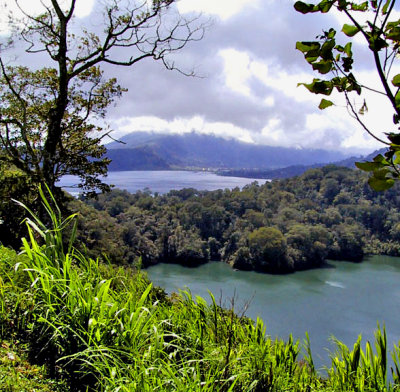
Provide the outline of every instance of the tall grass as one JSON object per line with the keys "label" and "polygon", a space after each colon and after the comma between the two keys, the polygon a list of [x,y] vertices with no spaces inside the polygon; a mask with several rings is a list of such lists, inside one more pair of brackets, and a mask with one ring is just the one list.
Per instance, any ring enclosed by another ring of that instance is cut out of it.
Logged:
{"label": "tall grass", "polygon": [[209,303],[185,290],[170,297],[152,285],[143,273],[130,269],[101,264],[96,260],[86,257],[74,249],[74,228],[68,242],[63,237],[63,231],[68,226],[76,227],[76,214],[64,219],[51,194],[46,197],[41,189],[40,193],[51,224],[50,229],[30,211],[27,221],[29,237],[23,240],[23,255],[10,257],[11,252],[4,249],[0,252],[0,298],[1,338],[12,335],[17,339],[24,339],[29,343],[31,359],[46,365],[51,377],[61,377],[67,379],[72,391],[200,391],[204,392],[265,391],[398,391],[400,378],[400,348],[396,347],[392,354],[394,366],[392,381],[387,380],[388,367],[385,329],[376,331],[375,354],[370,343],[362,351],[360,338],[351,351],[342,343],[336,340],[338,350],[332,357],[332,365],[327,371],[327,377],[321,377],[315,369],[307,335],[303,356],[301,345],[290,337],[287,342],[269,338],[262,320],[253,321],[235,314],[234,308],[225,309],[218,305],[211,293]]}

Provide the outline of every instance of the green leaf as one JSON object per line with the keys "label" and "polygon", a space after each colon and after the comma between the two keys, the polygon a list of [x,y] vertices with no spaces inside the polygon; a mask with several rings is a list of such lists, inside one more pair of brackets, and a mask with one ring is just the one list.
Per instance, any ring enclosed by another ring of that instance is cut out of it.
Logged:
{"label": "green leaf", "polygon": [[322,110],[334,105],[334,103],[332,101],[324,99],[322,99],[318,107]]}
{"label": "green leaf", "polygon": [[344,51],[344,47],[340,45],[336,45],[335,50],[341,53],[345,52]]}
{"label": "green leaf", "polygon": [[400,145],[400,134],[398,133],[391,133],[387,134],[387,136],[391,143],[398,145]]}
{"label": "green leaf", "polygon": [[330,11],[330,10],[333,5],[334,1],[332,0],[323,0],[316,6],[318,10],[322,12],[322,13],[326,13]]}
{"label": "green leaf", "polygon": [[392,82],[393,86],[400,87],[400,74],[397,74],[392,80]]}
{"label": "green leaf", "polygon": [[382,154],[378,154],[377,156],[373,158],[373,161],[379,163],[383,164],[384,165],[389,165],[389,163]]}
{"label": "green leaf", "polygon": [[392,29],[400,24],[400,20],[396,20],[398,21],[392,21],[387,23],[386,26],[385,30],[387,31]]}
{"label": "green leaf", "polygon": [[333,83],[330,81],[326,81],[318,79],[314,79],[312,83],[308,84],[304,83],[299,83],[298,86],[300,85],[304,85],[310,92],[317,94],[330,95],[333,89]]}
{"label": "green leaf", "polygon": [[385,33],[385,38],[394,41],[400,41],[400,27],[394,27],[392,28],[387,30],[387,33]]}
{"label": "green leaf", "polygon": [[393,162],[395,165],[399,165],[400,163],[400,154],[396,154],[394,159]]}
{"label": "green leaf", "polygon": [[352,47],[352,43],[350,42],[348,42],[343,49],[343,51],[348,55],[346,56],[351,57],[352,55],[352,50],[351,52]]}
{"label": "green leaf", "polygon": [[374,171],[383,167],[383,165],[377,162],[355,162],[355,166],[361,170],[364,171],[369,172]]}
{"label": "green leaf", "polygon": [[320,43],[316,41],[299,41],[297,42],[296,43],[296,49],[299,50],[304,53],[307,53],[311,51],[318,51],[319,54],[320,44]]}
{"label": "green leaf", "polygon": [[[375,34],[368,34],[369,38],[368,36],[369,47],[372,51],[377,52],[389,46],[388,42]],[[389,39],[395,40],[395,38],[391,38]]]}
{"label": "green leaf", "polygon": [[398,91],[395,96],[395,100],[396,108],[400,108],[400,91]]}
{"label": "green leaf", "polygon": [[315,12],[314,5],[312,4],[308,4],[301,1],[297,1],[294,5],[295,10],[298,12],[305,14],[312,12]]}
{"label": "green leaf", "polygon": [[324,74],[325,74],[331,71],[333,66],[333,62],[329,60],[327,61],[323,60],[321,61],[315,64],[315,62],[312,64],[313,70],[317,70],[319,73]]}
{"label": "green leaf", "polygon": [[320,110],[323,110],[331,106],[334,106],[334,103],[332,101],[324,99],[322,99],[318,107],[319,107]]}
{"label": "green leaf", "polygon": [[349,72],[351,71],[354,60],[350,57],[344,57],[342,60],[343,68],[345,72]]}
{"label": "green leaf", "polygon": [[394,185],[395,181],[392,179],[381,179],[373,176],[369,178],[368,183],[373,190],[378,191],[384,191],[390,188]]}
{"label": "green leaf", "polygon": [[387,14],[387,12],[391,2],[393,1],[391,0],[387,0],[385,4],[382,9],[382,13],[383,15]]}
{"label": "green leaf", "polygon": [[344,24],[342,28],[342,32],[349,37],[353,37],[354,36],[360,31],[359,28],[353,25]]}
{"label": "green leaf", "polygon": [[322,45],[321,50],[321,56],[324,60],[328,60],[333,59],[332,49],[335,47],[335,43],[336,44],[334,39],[329,39],[331,40],[328,40]]}
{"label": "green leaf", "polygon": [[326,38],[328,39],[332,39],[334,38],[336,34],[336,30],[335,30],[332,28],[330,28],[328,32],[324,33],[326,34]]}
{"label": "green leaf", "polygon": [[361,93],[361,87],[356,80],[353,74],[354,73],[349,73],[348,77],[347,78],[346,77],[348,86],[346,86],[346,91],[356,91],[359,96]]}
{"label": "green leaf", "polygon": [[361,11],[363,12],[368,10],[368,1],[366,1],[359,5],[358,5],[354,3],[351,4],[351,10],[354,11]]}

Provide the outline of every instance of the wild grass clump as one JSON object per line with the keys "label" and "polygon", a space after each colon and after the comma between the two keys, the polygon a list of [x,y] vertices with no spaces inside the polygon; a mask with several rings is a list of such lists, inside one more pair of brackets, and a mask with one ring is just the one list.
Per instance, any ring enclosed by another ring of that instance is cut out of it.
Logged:
{"label": "wild grass clump", "polygon": [[[65,379],[71,391],[152,391],[199,391],[203,392],[254,391],[396,391],[400,381],[399,361],[400,349],[396,348],[393,355],[394,361],[393,381],[387,383],[386,335],[384,330],[376,335],[376,354],[368,343],[364,352],[359,338],[352,352],[337,341],[338,352],[332,356],[332,367],[327,370],[328,377],[322,378],[314,368],[308,341],[305,345],[305,354],[301,356],[301,345],[290,337],[288,341],[273,340],[267,336],[263,322],[259,318],[254,322],[245,317],[240,317],[231,309],[221,308],[211,293],[209,303],[187,291],[169,297],[161,290],[154,287],[143,273],[130,269],[102,264],[77,252],[73,245],[77,215],[72,215],[64,220],[51,194],[47,197],[40,191],[51,225],[50,229],[33,214],[26,221],[30,238],[23,240],[23,251],[20,256],[4,248],[0,249],[0,339],[22,340],[28,344],[30,360],[45,366],[50,377]],[[72,237],[66,243],[62,232],[71,224]]]}

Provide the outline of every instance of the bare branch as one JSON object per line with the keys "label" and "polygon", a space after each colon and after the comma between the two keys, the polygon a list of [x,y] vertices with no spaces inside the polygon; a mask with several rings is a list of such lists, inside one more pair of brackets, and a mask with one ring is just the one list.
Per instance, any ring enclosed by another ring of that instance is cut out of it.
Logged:
{"label": "bare branch", "polygon": [[390,146],[390,143],[378,137],[372,132],[369,129],[361,119],[358,113],[355,109],[349,98],[349,96],[347,92],[345,90],[344,94],[346,99],[348,109],[349,107],[351,112],[350,114],[353,118],[357,120],[357,121],[369,135],[379,142]]}

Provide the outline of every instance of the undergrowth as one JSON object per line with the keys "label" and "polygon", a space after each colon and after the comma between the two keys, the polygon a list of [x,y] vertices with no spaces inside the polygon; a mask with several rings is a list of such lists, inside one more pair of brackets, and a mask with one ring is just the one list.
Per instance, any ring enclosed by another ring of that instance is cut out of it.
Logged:
{"label": "undergrowth", "polygon": [[[396,346],[392,352],[393,366],[391,378],[387,357],[385,328],[377,330],[375,348],[368,342],[363,350],[360,337],[351,350],[337,340],[337,352],[332,355],[332,364],[323,378],[315,369],[307,335],[304,345],[290,338],[287,342],[269,338],[262,320],[253,321],[235,314],[234,309],[225,309],[218,305],[212,293],[209,302],[186,291],[170,297],[150,283],[145,274],[131,269],[102,264],[79,253],[73,246],[75,229],[66,244],[62,232],[68,225],[76,225],[76,214],[64,219],[51,194],[47,197],[40,191],[51,225],[50,229],[32,213],[26,221],[30,238],[23,239],[23,252],[19,255],[5,248],[0,248],[0,338],[5,348],[14,342],[23,342],[31,366],[42,366],[49,380],[63,380],[71,391],[141,391],[229,392],[238,391],[396,391],[400,389],[400,347]],[[0,382],[8,382],[0,365]],[[14,391],[1,386],[1,390]]]}

